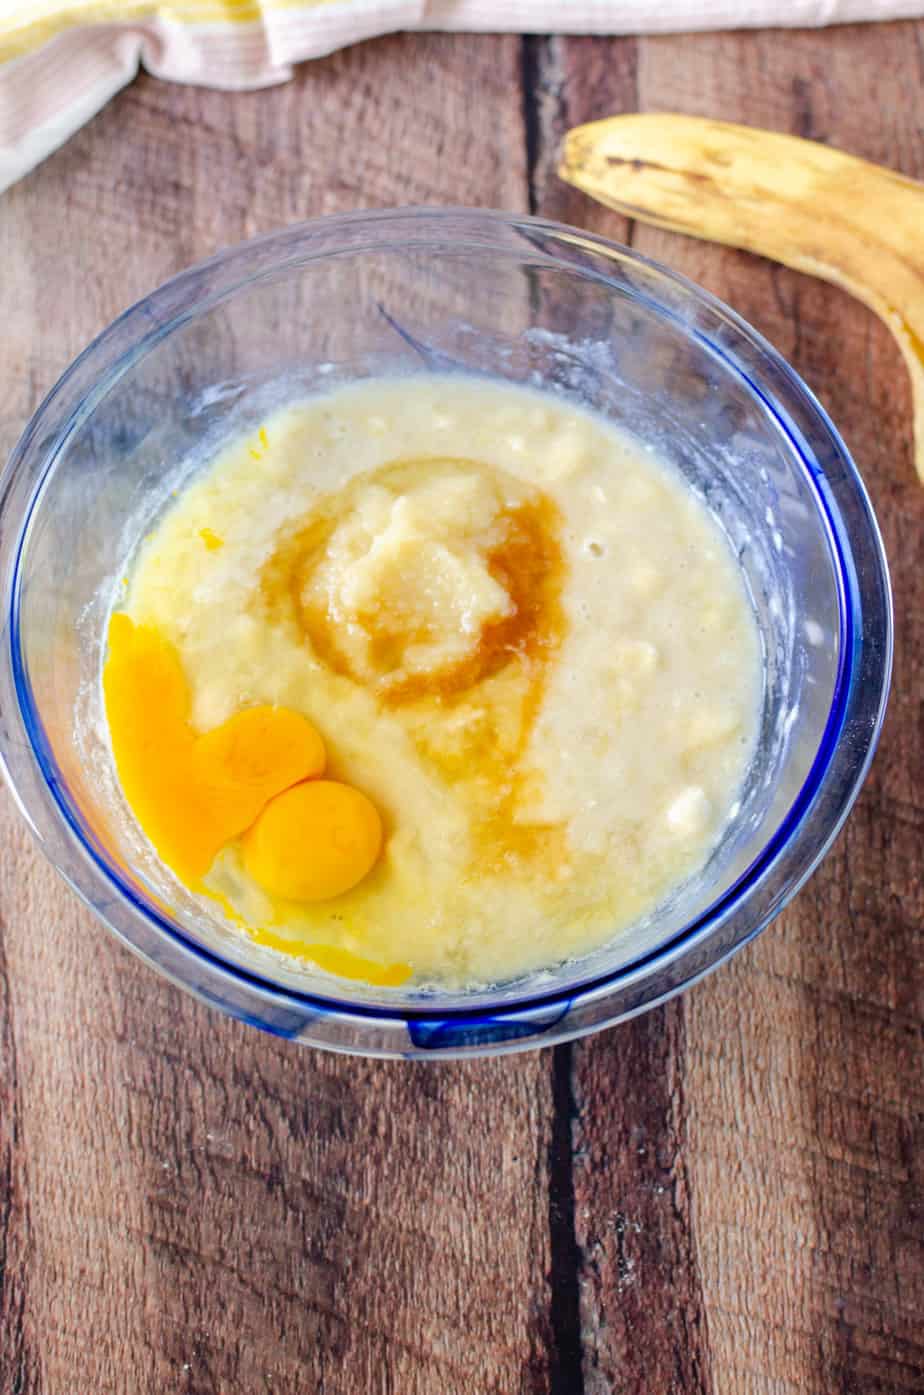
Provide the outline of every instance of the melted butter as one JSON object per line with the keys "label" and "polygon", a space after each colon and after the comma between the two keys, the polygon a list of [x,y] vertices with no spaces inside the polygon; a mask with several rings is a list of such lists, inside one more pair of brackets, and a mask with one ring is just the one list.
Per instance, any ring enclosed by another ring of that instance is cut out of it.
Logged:
{"label": "melted butter", "polygon": [[347,978],[363,980],[375,986],[398,987],[408,981],[412,973],[410,965],[398,963],[383,965],[339,947],[317,944],[304,944],[265,928],[248,928],[248,933],[255,943],[312,963],[326,972]]}
{"label": "melted butter", "polygon": [[412,974],[411,966],[403,963],[382,964],[341,947],[317,943],[307,943],[293,939],[291,935],[282,935],[265,926],[256,927],[249,924],[226,896],[212,887],[201,887],[200,892],[219,905],[227,918],[243,930],[254,943],[314,965],[323,971],[344,978],[361,980],[374,986],[397,987],[408,981]]}

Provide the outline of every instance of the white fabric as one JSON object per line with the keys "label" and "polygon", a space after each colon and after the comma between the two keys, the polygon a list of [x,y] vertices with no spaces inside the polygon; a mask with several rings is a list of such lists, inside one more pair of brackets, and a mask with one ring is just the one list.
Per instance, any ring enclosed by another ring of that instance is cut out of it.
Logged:
{"label": "white fabric", "polygon": [[[191,23],[178,18],[178,9],[160,14],[154,0],[151,19],[68,27],[38,48],[0,64],[0,192],[28,172],[97,112],[122,87],[131,81],[141,66],[166,79],[232,89],[255,88],[289,79],[295,64],[369,37],[398,30],[435,30],[591,34],[647,33],[766,26],[806,27],[867,20],[916,17],[924,14],[924,0],[304,0],[266,0],[259,19],[244,23]],[[0,1],[0,47],[8,34]],[[43,4],[41,18],[54,11]]]}

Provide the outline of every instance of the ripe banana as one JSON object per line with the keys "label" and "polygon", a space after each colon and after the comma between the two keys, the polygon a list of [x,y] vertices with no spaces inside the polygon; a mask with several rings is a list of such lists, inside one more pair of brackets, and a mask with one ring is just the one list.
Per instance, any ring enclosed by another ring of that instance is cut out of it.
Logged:
{"label": "ripe banana", "polygon": [[642,114],[615,117],[574,128],[566,135],[559,172],[563,179],[624,214],[668,229],[750,250],[842,286],[869,306],[891,330],[906,360],[912,383],[916,468],[924,482],[924,184],[815,142],[748,127],[680,115]]}

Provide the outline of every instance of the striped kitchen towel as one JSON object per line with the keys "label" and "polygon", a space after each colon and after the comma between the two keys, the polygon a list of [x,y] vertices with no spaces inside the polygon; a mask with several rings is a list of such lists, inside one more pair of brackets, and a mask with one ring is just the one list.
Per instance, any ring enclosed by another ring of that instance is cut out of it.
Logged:
{"label": "striped kitchen towel", "polygon": [[287,80],[295,64],[365,38],[397,30],[444,30],[618,34],[728,28],[762,25],[811,26],[840,22],[924,15],[924,0],[166,0],[0,0],[0,190],[5,189],[60,145],[144,67],[151,73],[168,79],[233,89],[254,88]]}

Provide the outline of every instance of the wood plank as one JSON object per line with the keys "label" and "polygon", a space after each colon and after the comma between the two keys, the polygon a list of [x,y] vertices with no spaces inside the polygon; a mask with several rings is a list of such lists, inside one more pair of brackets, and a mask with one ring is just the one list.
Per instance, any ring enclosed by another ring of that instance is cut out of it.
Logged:
{"label": "wood plank", "polygon": [[[549,1160],[553,1139],[550,1055],[439,1069],[341,1059],[299,1050],[220,1018],[156,978],[114,944],[47,869],[5,795],[0,800],[0,1108],[0,1393],[18,1395],[271,1392],[275,1395],[458,1395],[547,1391],[551,1382]],[[290,85],[254,94],[219,93],[140,80],[40,171],[5,196],[0,221],[4,266],[0,436],[8,448],[39,397],[77,350],[124,306],[185,264],[231,242],[317,212],[419,201],[525,206],[519,41],[510,38],[389,38],[304,67]]]}
{"label": "wood plank", "polygon": [[[712,1390],[710,1354],[691,1209],[686,1110],[686,1032],[684,1000],[679,1000],[597,1037],[565,1048],[571,1077],[575,1238],[578,1251],[582,1350],[574,1387],[588,1395],[645,1395],[653,1391],[695,1395]],[[646,40],[575,40],[556,37],[545,41],[533,58],[541,126],[530,181],[536,212],[588,228],[614,240],[633,243],[636,227],[613,211],[594,204],[556,178],[558,144],[567,128],[600,115],[637,110],[639,61]]]}
{"label": "wood plank", "polygon": [[920,864],[924,818],[924,493],[912,475],[908,391],[897,350],[874,317],[841,292],[753,257],[634,225],[557,185],[552,175],[555,138],[569,125],[625,110],[678,110],[767,126],[826,140],[924,179],[924,24],[909,23],[819,31],[687,36],[630,41],[554,40],[542,63],[548,127],[538,152],[534,185],[539,210],[619,238],[691,276],[730,302],[778,346],[830,408],[871,486],[894,572],[897,652],[895,689],[882,747],[857,809],[831,855],[791,908],[759,942],[677,1005],[574,1048],[575,1211],[581,1258],[585,1390],[594,1394],[640,1390],[746,1392],[921,1390],[924,1386],[924,1171],[924,1074],[921,1069],[924,1032],[924,890]]}
{"label": "wood plank", "polygon": [[25,1308],[30,1209],[27,1182],[27,1159],[23,1143],[18,1095],[18,1065],[13,1028],[9,974],[4,943],[0,935],[0,1333],[5,1334],[0,1356],[11,1389],[25,1390],[29,1388],[28,1364],[31,1341],[26,1329]]}
{"label": "wood plank", "polygon": [[[870,475],[891,551],[899,601],[898,691],[874,776],[845,836],[800,901],[756,947],[682,1002],[590,1042],[547,1056],[438,1070],[337,1061],[290,1049],[210,1015],[128,960],[50,877],[4,799],[0,806],[0,1393],[87,1390],[470,1392],[901,1390],[921,1389],[921,993],[922,558],[921,495],[910,473],[903,377],[891,342],[866,313],[836,292],[743,255],[631,228],[641,247],[716,289],[772,337],[828,402]],[[216,246],[320,210],[418,199],[523,206],[527,191],[518,85],[521,52],[538,91],[530,122],[533,206],[620,238],[627,225],[553,180],[554,138],[566,125],[620,109],[676,107],[823,136],[921,175],[920,24],[793,35],[708,36],[650,41],[385,40],[306,68],[291,87],[234,97],[142,81],[3,203],[5,371],[0,377],[0,435],[8,446],[40,393],[93,331],[164,276]],[[84,266],[79,284],[57,263],[62,206]]]}

